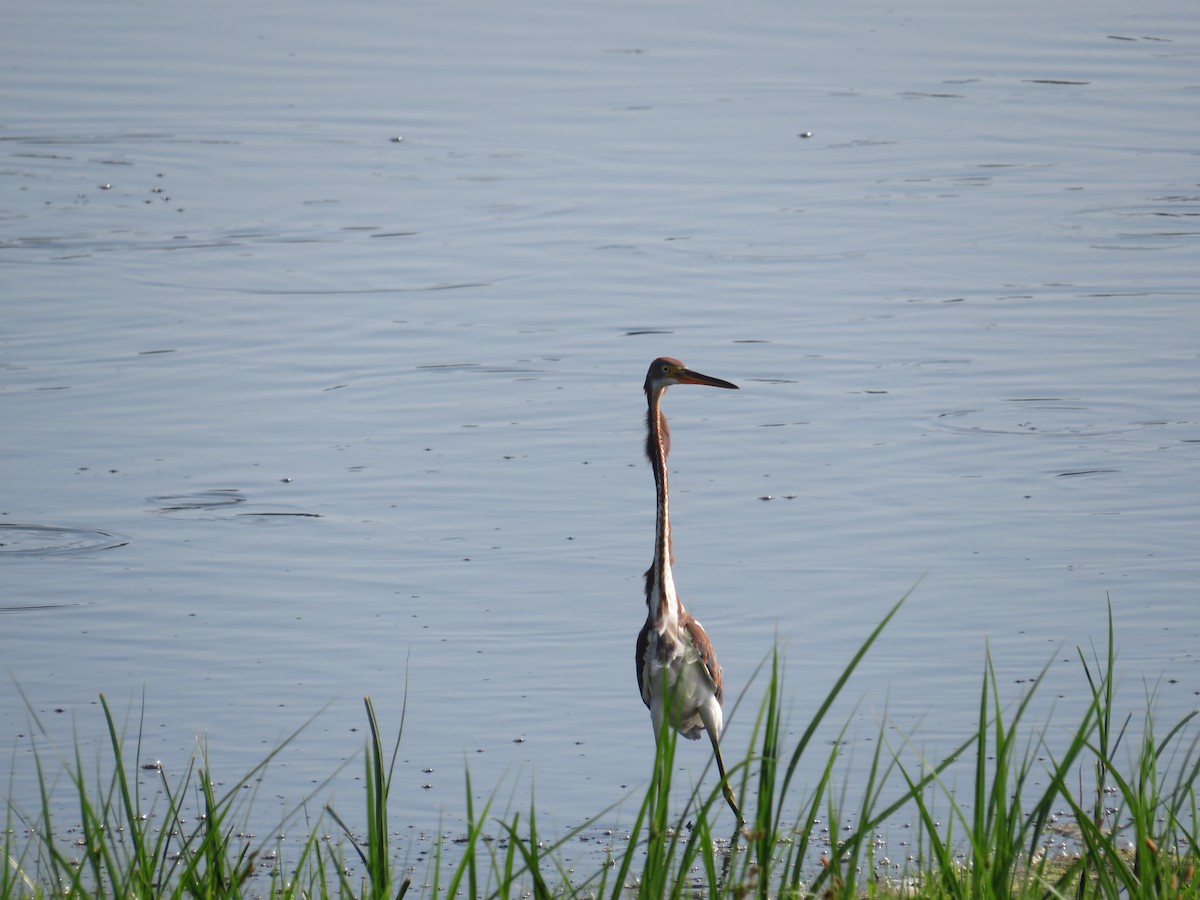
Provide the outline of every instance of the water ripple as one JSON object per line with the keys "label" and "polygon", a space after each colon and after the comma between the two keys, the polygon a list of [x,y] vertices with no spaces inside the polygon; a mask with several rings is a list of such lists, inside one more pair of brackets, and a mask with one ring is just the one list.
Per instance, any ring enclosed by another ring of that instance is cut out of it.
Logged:
{"label": "water ripple", "polygon": [[0,524],[0,556],[19,557],[37,557],[54,556],[110,550],[125,546],[130,542],[128,538],[104,531],[32,524]]}

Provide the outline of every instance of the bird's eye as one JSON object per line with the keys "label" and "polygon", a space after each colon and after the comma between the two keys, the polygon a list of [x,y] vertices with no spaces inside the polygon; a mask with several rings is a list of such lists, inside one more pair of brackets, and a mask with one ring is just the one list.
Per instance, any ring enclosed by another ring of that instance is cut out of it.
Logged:
{"label": "bird's eye", "polygon": [[662,370],[664,375],[669,375],[671,372],[671,367],[668,365],[663,365]]}

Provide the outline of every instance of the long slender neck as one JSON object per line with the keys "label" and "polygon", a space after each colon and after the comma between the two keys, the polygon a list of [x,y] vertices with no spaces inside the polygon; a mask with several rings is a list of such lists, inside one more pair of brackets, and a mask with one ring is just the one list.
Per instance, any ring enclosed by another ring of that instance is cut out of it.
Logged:
{"label": "long slender neck", "polygon": [[661,398],[665,388],[658,388],[648,393],[647,436],[646,451],[653,471],[656,489],[656,520],[654,561],[646,576],[646,589],[649,614],[660,628],[665,624],[674,629],[677,622],[680,605],[674,586],[671,568],[672,560],[671,532],[669,514],[667,461],[670,447],[670,438],[667,423],[661,409]]}

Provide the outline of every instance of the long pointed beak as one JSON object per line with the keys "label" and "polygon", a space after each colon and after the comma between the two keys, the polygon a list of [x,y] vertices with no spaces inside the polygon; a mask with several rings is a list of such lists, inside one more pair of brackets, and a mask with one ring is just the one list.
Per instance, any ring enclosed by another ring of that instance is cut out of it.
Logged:
{"label": "long pointed beak", "polygon": [[702,374],[686,368],[679,371],[677,375],[678,384],[695,384],[730,389],[739,389],[737,385],[725,380]]}

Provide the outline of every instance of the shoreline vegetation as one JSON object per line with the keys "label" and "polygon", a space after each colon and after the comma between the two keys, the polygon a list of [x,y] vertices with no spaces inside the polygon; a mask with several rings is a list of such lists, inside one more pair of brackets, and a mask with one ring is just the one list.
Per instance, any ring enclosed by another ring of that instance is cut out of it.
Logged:
{"label": "shoreline vegetation", "polygon": [[[41,809],[18,810],[6,800],[0,898],[226,898],[573,897],[600,898],[730,897],[1083,898],[1200,897],[1197,794],[1200,753],[1194,710],[1162,731],[1152,719],[1152,693],[1140,727],[1114,717],[1114,636],[1110,609],[1105,651],[1077,652],[1089,697],[1065,739],[1051,742],[1024,718],[1046,670],[1014,701],[1001,697],[990,658],[985,660],[979,694],[978,727],[941,761],[902,762],[915,737],[894,748],[882,728],[867,769],[861,802],[848,810],[838,784],[839,742],[815,744],[814,737],[859,664],[904,602],[902,598],[867,636],[795,742],[784,740],[781,661],[776,653],[759,668],[767,689],[752,728],[751,753],[730,759],[729,777],[748,821],[729,837],[721,786],[710,777],[681,801],[673,786],[675,734],[660,741],[648,785],[625,842],[615,842],[592,871],[565,856],[567,845],[610,819],[612,806],[562,835],[543,835],[533,798],[526,809],[493,814],[494,796],[477,805],[466,772],[465,837],[457,841],[455,860],[445,858],[439,842],[417,867],[398,863],[389,839],[388,795],[403,732],[403,712],[395,740],[385,738],[369,698],[364,699],[369,727],[361,808],[351,812],[326,805],[314,823],[307,811],[324,784],[283,818],[275,836],[248,842],[238,828],[246,797],[237,787],[218,794],[203,751],[174,782],[159,769],[154,804],[143,800],[123,736],[104,696],[100,697],[113,757],[87,769],[79,751],[56,772],[35,752]],[[79,818],[66,841],[51,818],[51,786],[65,777],[78,800]],[[904,862],[885,858],[875,837],[902,813],[910,830]],[[820,778],[802,791],[794,785],[800,762],[820,753]],[[238,783],[252,781],[304,730],[302,725]],[[953,791],[941,778],[952,764],[968,766],[967,786]],[[301,822],[309,829],[297,844],[280,840],[282,831]]]}

